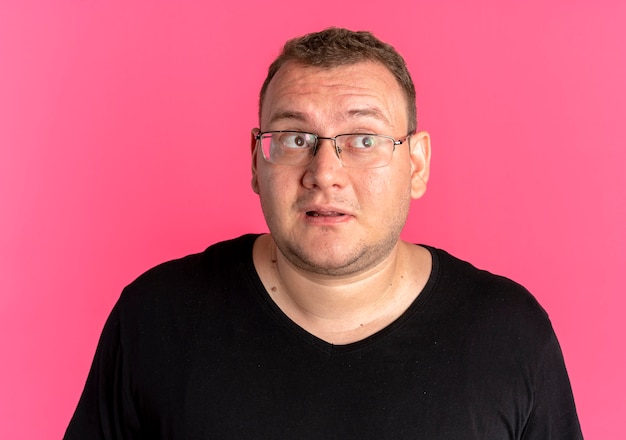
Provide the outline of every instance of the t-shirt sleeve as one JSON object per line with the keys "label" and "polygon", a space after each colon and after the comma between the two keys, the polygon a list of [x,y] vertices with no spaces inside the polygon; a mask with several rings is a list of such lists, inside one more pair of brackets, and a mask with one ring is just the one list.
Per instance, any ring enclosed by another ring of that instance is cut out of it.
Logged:
{"label": "t-shirt sleeve", "polygon": [[82,394],[74,414],[65,433],[64,440],[104,440],[137,438],[138,427],[137,418],[128,389],[128,380],[124,374],[119,313],[117,304],[112,311],[103,329],[89,374]]}
{"label": "t-shirt sleeve", "polygon": [[522,440],[577,440],[583,438],[576,410],[570,383],[564,362],[562,352],[554,332],[552,332],[539,360],[535,380],[533,409],[522,435]]}

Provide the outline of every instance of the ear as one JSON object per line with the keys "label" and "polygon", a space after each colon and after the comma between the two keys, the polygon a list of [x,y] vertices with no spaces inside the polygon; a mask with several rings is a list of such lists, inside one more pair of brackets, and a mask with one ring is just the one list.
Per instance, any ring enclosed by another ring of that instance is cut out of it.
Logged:
{"label": "ear", "polygon": [[259,189],[257,171],[257,162],[258,154],[257,149],[258,143],[256,140],[256,136],[261,130],[257,128],[253,128],[251,132],[251,169],[252,177],[251,184],[252,188],[255,193],[259,194]]}
{"label": "ear", "polygon": [[426,190],[429,176],[430,166],[431,147],[430,142],[430,135],[423,130],[412,135],[409,139],[409,147],[411,166],[411,195],[413,199],[417,199],[423,196]]}

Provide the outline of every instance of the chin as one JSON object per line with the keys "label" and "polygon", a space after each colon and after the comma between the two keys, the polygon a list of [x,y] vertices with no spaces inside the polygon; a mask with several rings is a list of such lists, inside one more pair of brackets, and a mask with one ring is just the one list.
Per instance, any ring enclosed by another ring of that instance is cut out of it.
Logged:
{"label": "chin", "polygon": [[295,246],[279,247],[287,259],[295,266],[303,270],[321,275],[336,276],[345,276],[355,274],[368,269],[379,263],[387,257],[393,248],[386,241],[384,244],[370,245],[360,243],[347,248],[335,244],[314,246],[303,248],[302,242]]}

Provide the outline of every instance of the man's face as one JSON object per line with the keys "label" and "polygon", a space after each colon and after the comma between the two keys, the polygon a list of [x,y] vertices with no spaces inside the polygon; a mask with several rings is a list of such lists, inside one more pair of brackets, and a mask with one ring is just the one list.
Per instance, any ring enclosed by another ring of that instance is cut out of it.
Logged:
{"label": "man's face", "polygon": [[[365,271],[382,262],[396,246],[407,217],[411,199],[423,195],[428,176],[429,136],[422,132],[411,137],[410,142],[397,146],[390,164],[381,168],[361,169],[344,167],[335,152],[332,141],[321,140],[316,156],[308,166],[292,166],[267,163],[253,140],[253,189],[259,193],[264,216],[275,243],[291,263],[305,270],[328,275],[348,275]],[[322,69],[289,62],[282,67],[270,82],[261,111],[261,131],[286,130],[310,132],[325,137],[351,133],[376,133],[403,139],[408,132],[407,106],[402,90],[391,72],[380,63],[366,62],[329,69]]]}

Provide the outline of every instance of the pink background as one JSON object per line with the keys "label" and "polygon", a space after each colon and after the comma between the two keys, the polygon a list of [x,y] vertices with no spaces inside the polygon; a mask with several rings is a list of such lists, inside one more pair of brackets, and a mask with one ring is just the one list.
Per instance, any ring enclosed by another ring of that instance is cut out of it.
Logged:
{"label": "pink background", "polygon": [[434,152],[431,181],[425,198],[414,204],[404,238],[434,245],[527,285],[549,312],[565,354],[585,436],[590,439],[623,439],[623,418],[626,413],[625,305],[623,281],[626,270],[626,131],[626,6],[620,1],[384,1],[364,7],[363,1],[322,1],[300,4],[279,0],[246,4],[227,2],[87,1],[1,1],[0,7],[0,439],[60,438],[79,398],[102,325],[124,285],[154,264],[203,249],[215,241],[265,229],[257,198],[249,186],[249,130],[256,125],[257,95],[267,67],[286,38],[332,25],[371,30],[403,52],[417,84],[420,126],[432,134]]}

